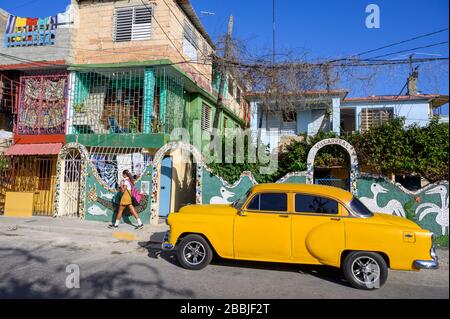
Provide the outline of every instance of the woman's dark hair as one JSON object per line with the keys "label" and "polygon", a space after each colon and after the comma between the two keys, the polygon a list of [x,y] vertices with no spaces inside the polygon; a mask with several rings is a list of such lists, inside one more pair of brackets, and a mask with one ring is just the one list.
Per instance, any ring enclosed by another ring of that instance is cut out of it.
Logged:
{"label": "woman's dark hair", "polygon": [[134,180],[132,175],[128,170],[124,170],[123,173],[123,175],[127,176],[131,184],[134,186]]}

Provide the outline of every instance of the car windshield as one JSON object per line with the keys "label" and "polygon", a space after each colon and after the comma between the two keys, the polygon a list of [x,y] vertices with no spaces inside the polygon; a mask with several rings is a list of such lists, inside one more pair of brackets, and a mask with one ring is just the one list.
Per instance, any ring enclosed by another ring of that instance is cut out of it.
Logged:
{"label": "car windshield", "polygon": [[354,197],[353,198],[350,203],[349,206],[352,211],[357,214],[364,217],[369,217],[373,216],[373,214],[358,198]]}
{"label": "car windshield", "polygon": [[232,206],[237,209],[240,210],[248,197],[250,194],[250,189],[248,192],[244,194],[237,200],[233,202]]}

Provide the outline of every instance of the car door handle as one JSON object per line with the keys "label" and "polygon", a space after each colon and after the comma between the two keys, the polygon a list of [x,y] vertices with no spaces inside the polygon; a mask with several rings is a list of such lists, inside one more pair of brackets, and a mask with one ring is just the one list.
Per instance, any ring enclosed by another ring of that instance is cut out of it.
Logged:
{"label": "car door handle", "polygon": [[290,216],[287,214],[282,214],[280,215],[279,216],[279,217],[283,218],[287,218]]}
{"label": "car door handle", "polygon": [[330,220],[335,221],[340,221],[341,219],[342,218],[334,217],[332,218],[330,218]]}

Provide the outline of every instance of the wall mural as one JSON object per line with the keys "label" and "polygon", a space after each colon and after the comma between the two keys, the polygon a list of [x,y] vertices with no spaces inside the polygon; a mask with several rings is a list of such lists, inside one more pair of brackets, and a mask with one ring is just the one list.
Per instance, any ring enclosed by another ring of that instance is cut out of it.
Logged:
{"label": "wall mural", "polygon": [[[117,190],[113,190],[105,185],[103,180],[97,177],[96,176],[96,169],[88,165],[86,182],[87,198],[85,204],[85,219],[88,220],[111,222],[115,219],[121,198],[121,193]],[[143,223],[150,223],[150,210],[148,188],[148,184],[151,183],[152,171],[152,167],[148,166],[144,173],[139,180],[136,181],[136,186],[144,195],[139,205],[134,207]],[[123,218],[125,222],[137,223],[126,208]]]}
{"label": "wall mural", "polygon": [[395,183],[383,176],[366,174],[362,174],[359,179],[358,196],[365,205],[371,210],[393,215],[401,216],[409,219],[417,223],[423,228],[430,230],[437,236],[447,236],[446,241],[448,246],[448,239],[449,199],[448,195],[449,185],[448,181],[434,183],[414,192],[408,190],[398,183]]}
{"label": "wall mural", "polygon": [[[432,184],[422,189],[415,192],[409,191],[399,184],[391,181],[385,177],[381,176],[366,174],[361,174],[358,180],[358,197],[371,210],[383,213],[407,218],[415,222],[423,228],[431,231],[438,237],[439,245],[448,246],[448,240],[449,196],[448,198],[449,185],[448,181],[444,181]],[[205,168],[202,180],[203,190],[201,194],[203,203],[231,203],[247,192],[253,185],[257,184],[250,172],[244,172],[238,181],[233,184],[228,183],[220,177],[213,174],[209,168]],[[306,183],[307,179],[307,172],[296,172],[287,174],[276,183]]]}
{"label": "wall mural", "polygon": [[[252,186],[258,184],[251,172],[243,172],[240,177],[239,180],[232,184],[230,184],[222,178],[214,174],[209,168],[205,168],[205,172],[203,174],[202,185],[205,185],[202,192],[202,201],[206,204],[230,204],[235,201],[245,194]],[[306,183],[306,172],[294,172],[288,174],[276,182],[279,183]]]}
{"label": "wall mural", "polygon": [[[440,239],[439,245],[448,246],[449,192],[449,181],[444,181],[431,184],[415,192],[409,191],[399,184],[391,181],[384,176],[365,174],[358,176],[357,195],[365,205],[374,211],[403,217],[414,221],[422,227],[435,233]],[[204,165],[201,155],[192,145],[179,142],[165,144],[156,154],[153,163],[147,167],[141,178],[136,184],[141,191],[147,194],[137,209],[143,222],[157,222],[158,214],[157,194],[158,190],[158,168],[165,154],[178,148],[193,153],[197,165],[196,204],[203,204],[231,203],[238,199],[257,183],[250,171],[242,173],[240,179],[231,185],[220,177],[215,175],[212,170]],[[86,173],[86,183],[80,186],[83,190],[86,186],[87,200],[81,200],[80,217],[89,220],[111,221],[117,208],[117,204],[120,200],[120,193],[109,188],[99,176],[96,169],[91,162],[87,160],[88,165],[80,171]],[[308,183],[309,172],[292,172],[280,179],[277,183]],[[86,148],[78,143],[72,143],[65,146],[61,152],[58,163],[58,171],[60,171],[60,163],[69,149],[74,148],[79,149],[82,159],[89,158]],[[57,182],[56,204],[59,198],[59,181]],[[151,203],[147,205],[150,197]]]}
{"label": "wall mural", "polygon": [[230,184],[219,176],[215,176],[209,168],[204,171],[202,181],[202,185],[204,185],[202,192],[202,202],[206,204],[230,204],[245,194],[251,187],[257,183],[251,172],[243,172],[240,177],[240,179],[233,184]]}

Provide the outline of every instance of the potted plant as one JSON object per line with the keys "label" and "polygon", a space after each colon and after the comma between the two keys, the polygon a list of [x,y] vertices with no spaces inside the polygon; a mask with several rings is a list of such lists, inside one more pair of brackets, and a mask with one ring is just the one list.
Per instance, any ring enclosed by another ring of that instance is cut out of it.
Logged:
{"label": "potted plant", "polygon": [[75,104],[73,108],[74,108],[75,113],[84,113],[85,111],[85,107],[84,103],[78,103],[76,104]]}

